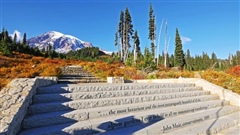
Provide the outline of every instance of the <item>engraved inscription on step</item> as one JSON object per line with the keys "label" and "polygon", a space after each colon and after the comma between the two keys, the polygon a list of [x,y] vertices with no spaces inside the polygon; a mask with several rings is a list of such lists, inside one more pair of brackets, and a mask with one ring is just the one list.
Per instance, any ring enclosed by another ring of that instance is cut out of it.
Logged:
{"label": "engraved inscription on step", "polygon": [[[129,107],[116,109],[112,109],[107,112],[106,110],[100,111],[98,111],[98,115],[99,117],[111,115],[115,115],[124,113],[131,112],[141,111],[155,109],[164,107],[175,106],[179,105],[192,103],[199,102],[202,100],[197,98],[195,99],[191,99],[183,101],[174,102],[168,103],[162,103],[156,104],[144,105],[136,107]],[[194,110],[182,110],[176,113],[176,112],[174,113],[175,115],[180,114],[182,114],[196,111],[203,110],[207,109],[209,107],[207,106],[202,106],[198,108],[194,108]],[[91,116],[91,112],[89,112],[90,114]]]}
{"label": "engraved inscription on step", "polygon": [[206,120],[210,119],[210,116],[209,115],[205,115],[207,116],[200,117],[196,119],[192,119],[188,121],[179,123],[175,123],[171,125],[167,125],[163,126],[161,131],[164,133],[165,132],[172,130],[172,129],[181,128],[185,126],[192,125],[192,124],[200,122]]}

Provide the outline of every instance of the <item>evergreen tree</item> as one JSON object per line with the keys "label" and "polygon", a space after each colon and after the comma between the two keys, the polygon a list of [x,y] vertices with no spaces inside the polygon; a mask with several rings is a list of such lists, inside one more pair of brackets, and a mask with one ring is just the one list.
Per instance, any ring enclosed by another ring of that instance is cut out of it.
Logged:
{"label": "evergreen tree", "polygon": [[126,8],[125,13],[125,23],[124,21],[125,25],[125,29],[124,36],[125,34],[125,38],[124,42],[125,40],[124,49],[125,47],[124,52],[124,60],[125,62],[128,57],[129,49],[131,47],[130,43],[130,39],[132,39],[133,35],[133,28],[131,16],[129,11],[128,8]]}
{"label": "evergreen tree", "polygon": [[1,42],[1,46],[0,50],[4,56],[10,56],[11,54],[11,50],[10,52],[9,45],[5,42],[7,41],[3,40]]}
{"label": "evergreen tree", "polygon": [[150,4],[149,17],[149,33],[148,37],[151,41],[151,49],[153,57],[155,57],[155,44],[154,42],[156,38],[156,32],[155,17],[154,12],[152,6],[152,4]]}
{"label": "evergreen tree", "polygon": [[127,60],[129,52],[129,48],[131,47],[130,42],[130,41],[133,37],[133,28],[131,16],[129,11],[127,7],[125,11],[126,12],[121,11],[120,18],[119,27],[118,29],[120,41],[121,50],[121,54],[120,56],[122,61],[125,62]]}
{"label": "evergreen tree", "polygon": [[140,45],[139,47],[140,43],[140,40],[139,39],[137,30],[135,30],[133,40],[134,38],[134,62],[136,65],[135,61],[136,63],[137,59],[141,54]]}
{"label": "evergreen tree", "polygon": [[17,37],[16,33],[14,34],[13,43],[16,44],[17,42]]}
{"label": "evergreen tree", "polygon": [[159,65],[163,65],[164,63],[164,56],[163,58],[164,54],[164,52],[161,56],[159,53],[158,60]]}
{"label": "evergreen tree", "polygon": [[184,54],[182,48],[182,44],[178,30],[177,28],[176,30],[175,44],[175,48],[174,61],[174,66],[183,68],[185,63]]}
{"label": "evergreen tree", "polygon": [[144,51],[144,71],[148,73],[156,69],[156,66],[153,60],[154,60],[154,58],[147,47],[146,47]]}
{"label": "evergreen tree", "polygon": [[125,16],[124,18],[124,13],[122,10],[120,14],[120,19],[118,31],[120,40],[120,48],[119,46],[120,50],[120,53],[121,61],[123,61],[123,52],[124,38],[124,20]]}
{"label": "evergreen tree", "polygon": [[[166,62],[168,63],[170,64],[166,64],[170,67],[174,67],[175,66],[174,63],[174,57],[173,53],[170,57],[169,59],[169,53],[168,55],[167,53],[167,57],[169,60]],[[168,62],[168,61],[169,61],[170,62]]]}
{"label": "evergreen tree", "polygon": [[0,40],[4,40],[4,35],[5,29],[3,27],[2,30]]}
{"label": "evergreen tree", "polygon": [[12,49],[15,51],[17,51],[17,37],[16,32],[14,35]]}
{"label": "evergreen tree", "polygon": [[25,45],[27,44],[27,42],[26,33],[24,33],[22,42],[24,46]]}
{"label": "evergreen tree", "polygon": [[115,46],[118,46],[118,54],[120,54],[120,47],[118,43],[118,30],[115,34]]}
{"label": "evergreen tree", "polygon": [[236,65],[240,65],[240,51],[237,51],[236,54],[234,62],[235,61],[236,61]]}
{"label": "evergreen tree", "polygon": [[203,70],[207,69],[211,67],[211,63],[209,55],[207,53],[203,52],[202,57],[202,66],[203,64],[202,70]]}
{"label": "evergreen tree", "polygon": [[213,52],[211,56],[211,61],[210,65],[211,63],[211,68],[215,68],[216,67],[217,69],[218,64],[216,63],[218,63],[216,54]]}
{"label": "evergreen tree", "polygon": [[192,63],[192,59],[190,54],[190,50],[188,48],[187,52],[185,60],[186,59],[185,69],[190,71],[193,70]]}
{"label": "evergreen tree", "polygon": [[12,46],[12,39],[9,37],[8,32],[8,31],[3,29],[2,35],[3,35],[1,42],[0,51],[1,51],[3,55],[8,56],[10,56],[12,53],[12,49],[13,51]]}

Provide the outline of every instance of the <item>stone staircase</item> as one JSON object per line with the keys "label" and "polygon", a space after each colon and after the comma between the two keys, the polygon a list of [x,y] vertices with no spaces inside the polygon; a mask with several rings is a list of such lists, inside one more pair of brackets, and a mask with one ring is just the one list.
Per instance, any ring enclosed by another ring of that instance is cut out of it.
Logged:
{"label": "stone staircase", "polygon": [[106,82],[106,81],[101,79],[101,78],[96,77],[92,74],[86,71],[80,66],[68,66],[60,68],[62,69],[62,74],[58,81],[58,83],[97,83]]}
{"label": "stone staircase", "polygon": [[230,105],[228,101],[220,100],[217,95],[213,95],[208,91],[203,91],[201,87],[197,87],[192,83],[169,83],[147,84],[139,84],[133,83],[131,84],[96,84],[92,85],[86,84],[59,84],[38,88],[38,92],[33,98],[33,104],[28,109],[28,114],[22,122],[22,129],[19,135],[68,135],[66,134],[83,135],[95,134],[104,135],[123,135],[136,134],[140,135],[177,134],[181,135],[190,134],[196,135],[205,134],[238,134],[240,119],[239,107]]}

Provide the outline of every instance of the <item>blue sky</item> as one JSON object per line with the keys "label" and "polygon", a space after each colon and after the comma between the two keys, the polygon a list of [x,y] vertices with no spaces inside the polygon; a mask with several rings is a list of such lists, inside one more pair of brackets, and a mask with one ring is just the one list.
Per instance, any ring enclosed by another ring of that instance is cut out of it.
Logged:
{"label": "blue sky", "polygon": [[[141,44],[140,44],[142,51],[146,46],[150,48],[150,41],[148,38],[148,22],[149,6],[151,2],[157,19],[157,37],[158,35],[162,19],[165,18],[168,20],[168,35],[171,39],[169,46],[169,52],[171,55],[174,51],[175,33],[176,28],[178,28],[183,41],[183,48],[185,52],[188,48],[192,55],[201,55],[203,51],[209,54],[210,56],[213,51],[220,58],[227,58],[230,53],[234,53],[238,50],[240,50],[240,37],[239,33],[240,29],[240,21],[239,17],[240,9],[240,4],[239,0],[155,0],[151,1],[149,0],[1,0],[0,15],[1,15],[0,27],[6,28],[11,33],[17,30],[21,36],[25,31],[27,34],[27,38],[37,36],[49,31],[57,31],[74,36],[84,41],[88,41],[101,48],[108,51],[115,51],[118,49],[114,45],[114,35],[118,26],[120,11],[128,7],[132,18],[134,29],[138,30]],[[160,48],[160,52],[163,51],[164,43],[164,34],[162,29]]]}

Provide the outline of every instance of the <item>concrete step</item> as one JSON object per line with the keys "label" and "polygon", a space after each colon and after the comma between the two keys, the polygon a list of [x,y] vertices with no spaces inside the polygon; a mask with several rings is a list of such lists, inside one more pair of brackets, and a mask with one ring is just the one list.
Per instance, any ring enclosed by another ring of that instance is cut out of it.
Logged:
{"label": "concrete step", "polygon": [[229,128],[225,128],[227,129],[221,131],[218,133],[215,134],[218,135],[239,135],[240,133],[240,124],[237,125]]}
{"label": "concrete step", "polygon": [[29,113],[31,114],[44,113],[48,112],[59,111],[77,109],[92,108],[108,106],[120,105],[129,104],[141,103],[153,101],[160,101],[174,99],[182,100],[184,99],[188,99],[191,97],[199,98],[199,97],[215,99],[218,98],[216,95],[206,95],[210,93],[211,92],[205,91],[198,91],[194,92],[186,92],[165,94],[147,95],[134,96],[120,97],[109,98],[95,99],[84,99],[71,101],[65,102],[56,102],[44,103],[34,104],[30,106],[29,107]]}
{"label": "concrete step", "polygon": [[40,103],[53,102],[68,101],[82,99],[107,98],[116,97],[140,95],[147,95],[160,94],[167,93],[186,92],[198,92],[196,91],[202,92],[200,87],[185,87],[187,88],[182,88],[164,89],[153,89],[147,90],[149,89],[143,90],[127,90],[121,91],[123,90],[106,91],[82,92],[66,93],[40,94],[35,95],[33,99],[34,103]]}
{"label": "concrete step", "polygon": [[60,79],[100,79],[100,78],[92,76],[73,76],[75,77],[71,76],[61,76]]}
{"label": "concrete step", "polygon": [[38,93],[58,93],[77,92],[83,92],[106,91],[125,90],[135,90],[160,89],[167,91],[171,91],[175,89],[180,89],[187,88],[188,90],[188,86],[191,90],[194,87],[198,89],[203,89],[200,87],[195,87],[195,84],[190,83],[186,84],[187,83],[179,84],[170,84],[166,83],[158,84],[97,84],[97,83],[95,84],[58,84],[45,87],[42,87],[38,88]]}
{"label": "concrete step", "polygon": [[[105,117],[93,119],[77,122],[58,125],[52,126],[48,126],[40,128],[31,129],[23,131],[20,135],[30,135],[32,134],[37,135],[41,134],[48,135],[56,134],[60,135],[67,134],[75,134],[84,135],[104,132],[117,129],[130,127],[137,125],[146,125],[150,123],[155,123],[151,125],[136,132],[139,134],[144,134],[149,133],[156,134],[168,132],[180,128],[180,124],[184,127],[192,125],[195,123],[198,123],[217,118],[230,114],[229,117],[232,118],[239,119],[240,117],[237,111],[239,111],[239,108],[234,106],[222,106],[224,107],[219,107],[211,109],[188,114],[181,115],[173,117],[167,117],[175,112],[171,112],[168,114],[164,115],[164,109],[162,112],[158,112],[153,114],[149,114],[145,112],[132,113],[120,115],[110,116],[106,119]],[[124,129],[120,131],[124,134]]]}
{"label": "concrete step", "polygon": [[[145,111],[147,115],[148,114],[152,114],[163,111],[164,109],[164,114],[168,114],[171,112],[178,112],[172,116],[178,115],[185,114],[213,108],[222,106],[229,105],[229,101],[219,100],[213,100],[211,101],[201,102],[189,104],[180,104],[176,106],[165,107],[161,107],[164,103],[153,102],[139,103],[127,105],[123,105],[108,107],[101,107],[97,108],[83,109],[71,111],[63,111],[48,113],[40,114],[29,116],[23,120],[23,128],[34,128],[43,126],[47,126],[61,124],[73,122],[80,121],[102,117],[107,117],[113,115],[132,113],[135,113],[141,111]],[[170,104],[168,103],[164,102],[166,103],[164,104]]]}
{"label": "concrete step", "polygon": [[69,74],[63,74],[65,75],[61,75],[61,77],[87,77],[87,75],[92,76],[90,77],[95,77],[91,74],[87,74],[77,75],[69,75],[71,74],[67,75]]}
{"label": "concrete step", "polygon": [[[187,114],[184,116],[178,116],[173,118],[165,119],[164,120],[153,123],[145,124],[141,124],[123,129],[119,129],[101,133],[95,134],[98,135],[131,135],[129,134],[136,135],[157,135],[161,134],[172,135],[207,135],[216,134],[221,131],[225,129],[230,127],[234,127],[236,125],[240,122],[240,117],[238,107],[233,107],[237,110],[233,111],[228,111],[229,106],[225,106],[209,111],[205,111],[199,112],[192,114]],[[226,135],[233,135],[231,134],[223,134]]]}
{"label": "concrete step", "polygon": [[232,129],[226,130],[224,135],[239,135],[240,132],[238,124],[239,126],[240,122],[240,113],[239,111],[232,114],[230,114],[226,116],[220,117],[219,112],[216,112],[219,116],[213,119],[205,121],[200,125],[200,124],[196,124],[189,127],[182,128],[173,132],[169,132],[168,134],[180,134],[197,135],[206,135],[221,134],[221,131],[225,131],[224,130],[230,128],[231,126],[233,130],[231,132],[230,130]]}
{"label": "concrete step", "polygon": [[87,72],[81,73],[74,73],[76,72],[72,73],[62,72],[62,74],[60,75],[65,76],[94,76],[92,74]]}
{"label": "concrete step", "polygon": [[59,78],[58,83],[100,83],[107,82],[98,78],[94,79],[94,78],[90,79],[60,79]]}

